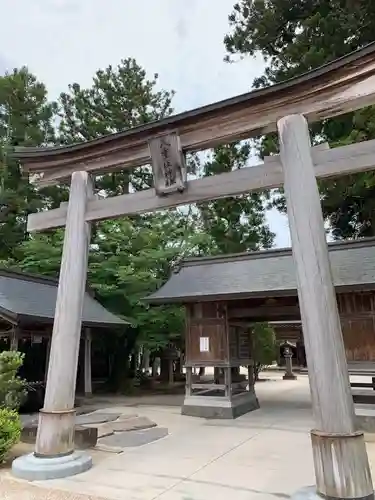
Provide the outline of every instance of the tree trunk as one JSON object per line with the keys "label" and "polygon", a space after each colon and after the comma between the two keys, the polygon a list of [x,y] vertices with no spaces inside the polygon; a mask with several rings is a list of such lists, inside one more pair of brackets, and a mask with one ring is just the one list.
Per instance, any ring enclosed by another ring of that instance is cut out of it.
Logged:
{"label": "tree trunk", "polygon": [[262,369],[262,365],[258,364],[259,363],[254,363],[254,380],[255,382],[259,381],[259,375]]}
{"label": "tree trunk", "polygon": [[164,382],[168,382],[169,378],[169,360],[165,358],[161,357],[160,362],[160,380]]}
{"label": "tree trunk", "polygon": [[158,357],[153,356],[152,358],[152,362],[151,367],[152,365],[152,370],[151,374],[153,379],[156,379],[158,375]]}
{"label": "tree trunk", "polygon": [[137,331],[128,331],[126,338],[124,334],[116,337],[116,341],[111,344],[113,360],[113,366],[109,377],[108,384],[111,391],[118,392],[123,392],[126,386],[127,379],[129,378],[129,366],[130,356],[135,344],[137,337]]}
{"label": "tree trunk", "polygon": [[137,352],[134,352],[131,354],[130,361],[129,376],[130,378],[134,378],[137,370]]}
{"label": "tree trunk", "polygon": [[174,371],[176,375],[180,375],[182,372],[182,367],[181,358],[179,357],[176,361],[174,367]]}

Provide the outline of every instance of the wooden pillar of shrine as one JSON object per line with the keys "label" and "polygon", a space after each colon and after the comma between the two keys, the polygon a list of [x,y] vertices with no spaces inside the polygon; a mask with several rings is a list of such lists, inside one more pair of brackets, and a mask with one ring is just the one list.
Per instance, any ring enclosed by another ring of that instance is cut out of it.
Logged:
{"label": "wooden pillar of shrine", "polygon": [[46,353],[46,358],[45,369],[44,382],[48,381],[47,380],[50,357],[51,347],[51,342],[52,338],[50,337],[47,338]]}
{"label": "wooden pillar of shrine", "polygon": [[92,357],[91,353],[92,349],[92,337],[90,328],[85,328],[84,333],[84,390],[85,396],[92,396]]}
{"label": "wooden pillar of shrine", "polygon": [[17,326],[13,326],[11,331],[10,334],[10,350],[13,351],[17,351],[18,349],[19,338],[18,335],[18,328]]}
{"label": "wooden pillar of shrine", "polygon": [[[250,372],[249,382],[243,380],[236,372],[240,366],[252,365],[251,357],[250,334],[247,330],[231,327],[228,322],[226,303],[207,302],[193,304],[186,307],[187,315],[186,346],[186,390],[182,413],[186,415],[208,418],[217,418],[230,419],[259,408],[259,404],[254,391],[254,382]],[[193,380],[192,370],[200,367],[211,368],[214,372],[214,380]]]}

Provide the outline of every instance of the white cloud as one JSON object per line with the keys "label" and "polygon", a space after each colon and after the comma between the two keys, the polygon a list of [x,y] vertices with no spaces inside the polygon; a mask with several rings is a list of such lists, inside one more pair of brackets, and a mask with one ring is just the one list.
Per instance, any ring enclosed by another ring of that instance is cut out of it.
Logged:
{"label": "white cloud", "polygon": [[[248,59],[239,63],[229,65],[223,62],[224,54],[223,37],[228,31],[228,16],[235,0],[104,0],[0,0],[1,24],[0,39],[3,55],[15,65],[27,65],[48,87],[51,98],[56,98],[60,92],[66,90],[69,83],[76,81],[83,85],[89,85],[95,71],[111,64],[116,65],[122,58],[133,57],[151,74],[156,73],[160,74],[160,85],[166,89],[174,89],[177,93],[174,103],[176,111],[182,111],[223,99],[249,90],[255,77],[262,72],[263,64],[261,60]],[[288,233],[285,229],[285,218],[272,212],[270,219],[272,230],[278,233],[277,244],[282,246],[288,243]]]}

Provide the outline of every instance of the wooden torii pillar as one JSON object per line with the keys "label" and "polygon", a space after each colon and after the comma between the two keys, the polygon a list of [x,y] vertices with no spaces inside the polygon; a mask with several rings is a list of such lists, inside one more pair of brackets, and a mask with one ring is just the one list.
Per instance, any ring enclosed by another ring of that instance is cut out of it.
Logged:
{"label": "wooden torii pillar", "polygon": [[[318,492],[326,498],[373,498],[373,488],[363,433],[356,430],[354,408],[339,314],[332,278],[327,244],[319,193],[312,160],[308,125],[303,115],[292,115],[279,120],[278,127],[280,146],[280,153],[284,174],[284,185],[294,261],[296,266],[299,302],[303,327],[313,409],[316,428],[311,431],[313,454]],[[297,496],[303,498],[315,493],[307,489]]]}
{"label": "wooden torii pillar", "polygon": [[[69,203],[57,209],[29,215],[27,228],[32,231],[65,226],[65,236],[44,408],[41,412],[35,453],[15,460],[13,464],[13,474],[26,479],[49,479],[79,473],[91,466],[91,459],[86,455],[75,452],[73,447],[74,413],[74,396],[83,300],[87,268],[90,221],[142,213],[246,193],[253,190],[270,189],[284,185],[298,280],[298,289],[316,428],[311,432],[317,488],[296,493],[298,498],[357,499],[374,499],[372,484],[363,435],[355,429],[354,414],[342,337],[332,281],[318,190],[315,179],[375,169],[375,140],[333,149],[310,147],[307,123],[345,113],[375,103],[375,43],[358,51],[293,80],[107,137],[63,148],[31,149],[17,148],[16,154],[30,174],[40,175],[40,186],[71,179]],[[281,155],[266,158],[263,165],[187,182],[184,154],[276,130],[279,132]],[[90,175],[102,175],[116,169],[148,164],[151,159],[155,188],[137,193],[99,200],[93,198]]]}

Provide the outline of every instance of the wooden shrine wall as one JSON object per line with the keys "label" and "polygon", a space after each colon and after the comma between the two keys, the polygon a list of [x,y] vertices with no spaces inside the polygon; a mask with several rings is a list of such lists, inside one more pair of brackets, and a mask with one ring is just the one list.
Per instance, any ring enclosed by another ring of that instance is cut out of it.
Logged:
{"label": "wooden shrine wall", "polygon": [[228,318],[228,310],[226,302],[203,302],[186,306],[187,316],[186,338],[185,342],[186,348],[186,366],[233,366],[248,365],[251,355],[250,329],[245,326],[233,325]]}
{"label": "wooden shrine wall", "polygon": [[187,306],[187,318],[185,346],[186,350],[186,366],[199,365],[201,366],[217,366],[221,364],[225,364],[229,362],[228,331],[226,308],[225,304],[218,302],[204,302],[194,304]]}
{"label": "wooden shrine wall", "polygon": [[229,322],[229,354],[232,366],[241,364],[245,365],[249,364],[251,357],[251,338],[250,329],[245,327],[233,326]]}
{"label": "wooden shrine wall", "polygon": [[[347,359],[349,361],[375,361],[375,292],[350,292],[337,295],[337,300],[340,316]],[[295,343],[299,340],[300,330],[292,327],[288,328],[286,324],[281,327],[275,327],[276,337],[278,342],[287,341]]]}
{"label": "wooden shrine wall", "polygon": [[[224,302],[204,302],[186,306],[187,312],[186,358],[187,365],[206,366],[217,366],[229,363],[233,365],[245,356],[243,352],[248,344],[246,339],[239,340],[241,335],[239,328],[233,328],[233,322],[238,323],[252,321],[264,321],[270,310],[270,321],[280,320],[287,322],[286,316],[292,320],[299,319],[298,302],[296,297],[278,297],[272,307],[267,307],[264,303],[265,299],[252,299]],[[351,292],[337,294],[337,300],[341,321],[345,347],[348,361],[375,361],[375,290],[365,292]],[[275,327],[277,340],[295,342],[299,340],[300,332],[299,328],[293,327],[288,329],[285,324],[282,328]],[[201,337],[208,339],[208,351],[201,351]],[[234,310],[238,317],[233,316]],[[253,316],[256,311],[258,318]]]}
{"label": "wooden shrine wall", "polygon": [[298,341],[303,340],[302,331],[302,326],[298,325],[297,327],[292,326],[285,324],[287,325],[274,326],[276,341],[279,343],[288,342],[297,343]]}
{"label": "wooden shrine wall", "polygon": [[346,354],[348,361],[375,361],[375,292],[362,292],[360,293],[350,293],[338,295],[338,306],[340,314]]}

